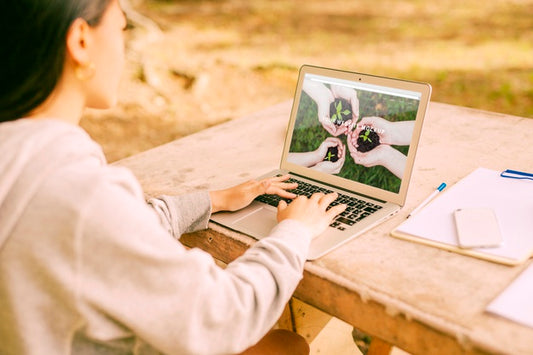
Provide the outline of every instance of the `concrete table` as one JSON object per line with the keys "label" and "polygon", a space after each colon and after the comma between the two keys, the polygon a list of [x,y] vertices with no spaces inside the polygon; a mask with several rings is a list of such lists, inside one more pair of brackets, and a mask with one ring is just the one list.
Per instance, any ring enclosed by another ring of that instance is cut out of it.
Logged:
{"label": "concrete table", "polygon": [[[533,330],[485,312],[486,307],[529,263],[515,267],[501,265],[394,238],[388,233],[404,220],[410,211],[444,181],[450,186],[480,166],[497,170],[511,169],[533,171],[533,149],[530,145],[533,134],[533,120],[438,103],[431,103],[424,126],[406,204],[401,212],[386,222],[321,258],[306,264],[304,278],[295,293],[295,297],[376,337],[414,354],[480,354],[484,353],[533,354]],[[292,102],[285,102],[251,115],[224,123],[120,161],[116,164],[132,169],[148,195],[177,194],[197,189],[214,189],[227,187],[262,174],[278,166]],[[212,223],[208,230],[182,236],[182,243],[192,247],[200,247],[226,263],[241,255],[255,240]]]}

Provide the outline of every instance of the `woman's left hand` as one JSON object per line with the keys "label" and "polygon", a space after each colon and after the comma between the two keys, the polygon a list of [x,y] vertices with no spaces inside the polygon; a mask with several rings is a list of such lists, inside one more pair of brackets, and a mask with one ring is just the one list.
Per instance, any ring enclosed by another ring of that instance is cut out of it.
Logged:
{"label": "woman's left hand", "polygon": [[267,178],[259,181],[255,180],[251,180],[227,189],[214,191],[210,191],[212,207],[212,212],[225,211],[233,211],[238,210],[247,206],[258,196],[264,194],[275,194],[285,198],[291,199],[296,197],[297,195],[288,191],[297,187],[297,183],[289,183],[285,182],[291,177],[288,174],[283,176]]}

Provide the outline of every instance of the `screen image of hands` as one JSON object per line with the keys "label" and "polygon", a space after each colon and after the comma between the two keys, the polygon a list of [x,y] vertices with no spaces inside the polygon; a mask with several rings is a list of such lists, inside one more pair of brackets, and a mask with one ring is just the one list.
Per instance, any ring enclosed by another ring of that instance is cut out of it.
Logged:
{"label": "screen image of hands", "polygon": [[352,125],[359,119],[359,101],[357,97],[357,92],[353,89],[332,84],[330,88],[322,83],[310,81],[306,81],[303,85],[303,89],[313,100],[317,104],[318,119],[324,129],[333,136],[338,136],[347,133]]}
{"label": "screen image of hands", "polygon": [[[394,148],[393,146],[409,146],[412,135],[415,121],[411,120],[393,122],[378,116],[368,116],[360,119],[360,105],[356,89],[349,87],[318,82],[309,80],[304,82],[303,90],[313,101],[316,105],[316,118],[324,130],[333,137],[326,137],[317,149],[307,152],[290,152],[288,158],[290,162],[324,172],[337,175],[346,161],[347,154],[355,164],[366,167],[382,166],[388,170],[395,176],[401,179],[403,175],[407,158],[405,154]],[[334,146],[338,147],[338,159],[332,160],[325,158],[328,153],[326,149]],[[346,136],[345,145],[340,138],[344,135]]]}
{"label": "screen image of hands", "polygon": [[[364,117],[356,126],[354,130],[347,133],[347,143],[350,154],[355,163],[368,167],[379,165],[383,166],[399,178],[403,176],[407,158],[404,154],[392,147],[392,145],[409,145],[414,127],[414,121],[409,121],[391,122],[379,117]],[[376,139],[375,146],[367,150],[366,145],[372,134]]]}
{"label": "screen image of hands", "polygon": [[340,138],[331,137],[327,137],[316,150],[308,152],[294,152],[288,154],[288,160],[292,163],[311,168],[323,172],[331,174],[335,174],[339,173],[345,161],[345,155],[346,149]]}

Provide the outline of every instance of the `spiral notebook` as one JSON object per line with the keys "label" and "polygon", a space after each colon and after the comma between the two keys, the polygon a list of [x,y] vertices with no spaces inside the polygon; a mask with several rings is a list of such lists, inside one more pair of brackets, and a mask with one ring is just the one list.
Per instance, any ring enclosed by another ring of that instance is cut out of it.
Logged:
{"label": "spiral notebook", "polygon": [[[478,168],[450,188],[444,191],[426,207],[418,213],[406,220],[391,232],[392,236],[495,262],[508,265],[516,265],[524,262],[533,255],[533,181],[504,178],[500,176],[500,172],[484,168]],[[497,217],[503,238],[502,246],[487,248],[462,249],[458,245],[453,213],[457,208],[487,207],[493,209]]]}

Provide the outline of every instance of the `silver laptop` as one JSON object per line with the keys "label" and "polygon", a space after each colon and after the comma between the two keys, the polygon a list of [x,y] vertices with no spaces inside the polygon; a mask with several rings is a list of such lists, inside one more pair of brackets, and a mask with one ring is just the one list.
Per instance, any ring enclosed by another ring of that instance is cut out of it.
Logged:
{"label": "silver laptop", "polygon": [[[330,226],[326,231],[312,241],[308,259],[313,260],[327,253],[382,222],[399,211],[405,202],[424,117],[426,113],[431,92],[429,84],[304,65],[300,71],[279,169],[266,174],[259,178],[288,173],[299,185],[294,193],[308,195],[318,191],[324,192],[337,191],[340,197],[333,203],[345,203],[348,207]],[[281,198],[271,195],[262,195],[246,208],[235,212],[221,212],[212,215],[212,221],[259,239],[267,236],[276,223],[276,206]]]}

